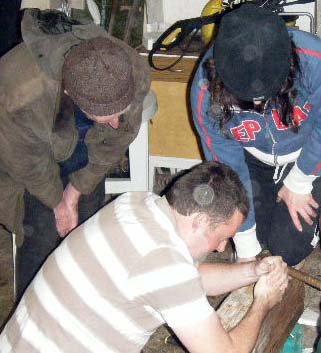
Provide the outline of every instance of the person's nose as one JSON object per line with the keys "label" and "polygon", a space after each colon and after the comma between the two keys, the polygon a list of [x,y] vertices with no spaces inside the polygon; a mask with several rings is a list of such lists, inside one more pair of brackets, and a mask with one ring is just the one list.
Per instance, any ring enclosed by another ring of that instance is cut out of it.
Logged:
{"label": "person's nose", "polygon": [[108,123],[112,128],[117,129],[119,126],[119,116],[115,117],[113,117]]}
{"label": "person's nose", "polygon": [[225,249],[227,244],[227,240],[225,240],[221,242],[220,243],[216,250],[219,252],[223,252]]}

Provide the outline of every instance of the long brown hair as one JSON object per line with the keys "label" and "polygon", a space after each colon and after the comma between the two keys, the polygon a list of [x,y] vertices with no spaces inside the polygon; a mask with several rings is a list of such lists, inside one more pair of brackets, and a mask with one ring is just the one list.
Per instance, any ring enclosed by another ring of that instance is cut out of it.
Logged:
{"label": "long brown hair", "polygon": [[[226,123],[231,120],[234,109],[233,106],[237,106],[242,110],[253,110],[259,113],[263,113],[265,104],[263,101],[260,105],[255,105],[253,102],[240,100],[228,91],[216,71],[214,59],[208,59],[203,65],[209,81],[209,90],[211,93],[211,107],[210,112],[214,119],[219,122],[219,125],[222,131],[226,134]],[[297,91],[294,87],[295,78],[300,74],[300,62],[295,45],[291,40],[292,50],[290,69],[287,79],[275,97],[269,99],[279,108],[282,122],[285,126],[291,127],[294,132],[297,132],[299,127],[293,118],[293,112],[294,102],[297,95]]]}

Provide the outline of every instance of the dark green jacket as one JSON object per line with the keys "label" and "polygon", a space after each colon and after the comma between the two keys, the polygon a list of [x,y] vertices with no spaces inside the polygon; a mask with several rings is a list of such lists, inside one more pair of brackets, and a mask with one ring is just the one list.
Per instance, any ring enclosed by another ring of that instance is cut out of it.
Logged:
{"label": "dark green jacket", "polygon": [[124,121],[117,130],[107,125],[95,124],[86,134],[85,142],[87,146],[89,163],[86,167],[72,174],[70,179],[72,184],[83,194],[89,194],[109,170],[116,166],[123,157],[130,143],[136,138],[141,122],[142,102],[150,87],[150,71],[144,60],[140,58],[136,51],[117,39],[109,36],[101,27],[91,24],[73,26],[71,32],[53,35],[44,33],[41,29],[37,17],[38,10],[27,10],[22,21],[22,33],[24,41],[0,59],[0,224],[19,235],[22,235],[23,205],[23,194],[26,189],[50,208],[54,208],[62,198],[63,187],[59,174],[58,162],[68,159],[74,150],[78,139],[78,134],[75,124],[73,109],[70,99],[63,94],[61,84],[61,70],[65,55],[71,47],[82,40],[100,36],[108,37],[128,52],[133,63],[135,88],[135,96],[129,112],[125,114]]}

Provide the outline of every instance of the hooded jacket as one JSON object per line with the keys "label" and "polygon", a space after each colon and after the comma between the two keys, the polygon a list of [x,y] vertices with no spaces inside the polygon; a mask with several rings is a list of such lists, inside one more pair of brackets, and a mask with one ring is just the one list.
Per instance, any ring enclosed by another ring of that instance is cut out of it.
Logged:
{"label": "hooded jacket", "polygon": [[[282,166],[295,161],[294,166],[284,180],[284,184],[293,192],[303,194],[309,194],[312,190],[314,180],[321,175],[321,77],[320,73],[321,63],[321,39],[314,35],[295,29],[289,28],[289,33],[293,40],[299,57],[301,73],[296,77],[295,86],[298,92],[293,112],[293,116],[300,126],[298,133],[293,132],[290,128],[282,124],[278,108],[269,102],[264,115],[251,111],[241,111],[236,108],[231,119],[226,125],[227,137],[223,135],[218,123],[210,113],[211,99],[205,72],[202,65],[207,59],[213,57],[213,48],[209,49],[203,58],[194,77],[191,89],[191,101],[194,123],[200,136],[206,160],[218,160],[228,165],[237,172],[241,180],[247,189],[250,200],[250,212],[240,231],[234,238],[238,256],[243,257],[255,256],[261,249],[256,237],[255,226],[255,217],[252,196],[252,188],[248,169],[244,156],[244,149],[261,161],[276,168],[276,174],[282,171]],[[277,52],[275,52],[275,60],[277,60]]]}
{"label": "hooded jacket", "polygon": [[62,200],[63,189],[58,162],[68,159],[75,149],[78,139],[78,132],[76,128],[72,102],[69,97],[63,94],[62,83],[62,67],[64,59],[70,48],[84,40],[96,37],[107,37],[121,47],[129,54],[133,67],[134,89],[134,98],[129,110],[125,115],[118,129],[114,129],[108,125],[94,124],[86,134],[85,141],[88,151],[88,165],[70,175],[70,183],[83,194],[89,194],[102,179],[108,171],[115,167],[124,156],[129,145],[135,138],[140,128],[142,112],[142,104],[150,86],[150,75],[148,66],[135,50],[116,38],[110,37],[104,29],[93,24],[79,24],[71,26],[67,31],[51,34],[43,30],[43,25],[39,17],[39,10],[26,10],[22,22],[23,43],[18,45],[0,59],[0,220],[0,224],[19,235],[19,243],[21,243],[22,223],[24,212],[23,198],[24,190],[28,191],[48,207],[53,208]]}

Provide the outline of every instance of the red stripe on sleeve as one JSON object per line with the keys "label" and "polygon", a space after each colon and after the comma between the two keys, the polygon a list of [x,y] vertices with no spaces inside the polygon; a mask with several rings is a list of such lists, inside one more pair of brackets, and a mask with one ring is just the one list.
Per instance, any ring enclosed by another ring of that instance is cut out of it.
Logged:
{"label": "red stripe on sleeve", "polygon": [[315,175],[316,175],[321,168],[321,161],[313,171],[312,174]]}
{"label": "red stripe on sleeve", "polygon": [[[320,58],[321,58],[321,53],[313,50],[300,48],[298,48],[297,47],[296,52],[299,52],[310,55]],[[317,173],[321,168],[321,161],[313,171],[312,174],[314,175],[318,174]]]}
{"label": "red stripe on sleeve", "polygon": [[321,58],[321,53],[313,50],[307,49],[298,48],[297,47],[296,52],[300,52],[306,54],[315,56]]}
{"label": "red stripe on sleeve", "polygon": [[204,97],[207,89],[207,85],[205,85],[201,87],[200,93],[198,97],[197,114],[198,112],[198,122],[201,127],[203,133],[205,137],[206,144],[211,152],[212,155],[214,160],[217,161],[219,160],[217,155],[214,152],[212,145],[212,140],[210,135],[204,124],[204,120],[202,112],[202,106],[204,101]]}

